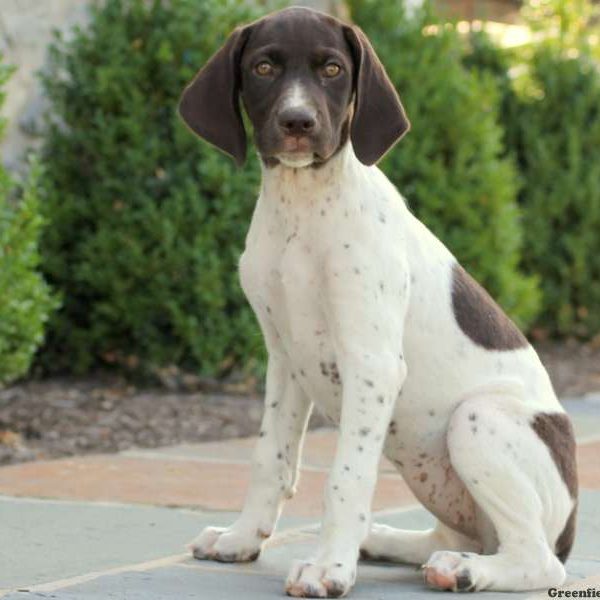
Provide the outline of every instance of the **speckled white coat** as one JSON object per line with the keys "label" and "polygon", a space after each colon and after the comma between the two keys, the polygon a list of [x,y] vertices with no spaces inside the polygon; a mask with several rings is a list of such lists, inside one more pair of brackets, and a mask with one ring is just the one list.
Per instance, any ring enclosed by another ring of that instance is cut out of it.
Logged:
{"label": "speckled white coat", "polygon": [[[377,167],[360,164],[349,143],[322,168],[264,167],[262,187],[240,262],[241,283],[261,325],[269,353],[265,415],[253,465],[253,480],[241,518],[229,530],[206,529],[194,544],[197,555],[236,561],[254,558],[275,526],[284,497],[294,494],[304,429],[313,404],[340,426],[339,442],[325,493],[325,510],[319,550],[311,560],[294,564],[286,588],[292,595],[346,593],[354,581],[359,550],[415,563],[427,561],[441,573],[461,571],[467,562],[477,589],[528,589],[562,583],[566,572],[551,550],[574,504],[544,444],[528,426],[536,412],[562,412],[545,370],[531,346],[505,351],[491,351],[476,344],[461,330],[452,308],[452,272],[457,259],[408,209],[402,197]],[[401,532],[370,523],[370,507],[381,450],[397,467],[419,500],[441,521],[429,532]],[[491,556],[457,553],[465,550],[495,553]]]}

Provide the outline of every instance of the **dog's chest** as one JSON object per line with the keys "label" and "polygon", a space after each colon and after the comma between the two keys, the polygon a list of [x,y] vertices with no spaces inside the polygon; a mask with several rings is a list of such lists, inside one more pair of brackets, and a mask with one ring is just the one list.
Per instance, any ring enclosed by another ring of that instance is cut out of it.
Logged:
{"label": "dog's chest", "polygon": [[327,220],[327,214],[321,215],[321,202],[299,206],[290,206],[284,197],[279,207],[271,201],[259,202],[247,241],[246,248],[240,262],[240,273],[242,285],[247,297],[259,319],[267,337],[272,336],[277,347],[299,364],[305,356],[319,356],[323,358],[330,355],[322,291],[325,276],[323,267],[331,238],[331,232],[315,218],[315,209],[320,219]]}
{"label": "dog's chest", "polygon": [[335,419],[337,415],[341,393],[341,384],[328,310],[327,296],[328,278],[332,275],[326,265],[333,262],[340,267],[340,271],[350,271],[351,254],[346,247],[348,238],[355,240],[355,227],[365,217],[361,213],[360,190],[314,186],[294,194],[285,189],[278,188],[264,191],[258,201],[246,241],[246,247],[240,262],[240,276],[243,289],[261,324],[269,351],[283,353],[290,367],[307,393],[312,397],[327,398],[326,406],[320,406],[324,412]]}

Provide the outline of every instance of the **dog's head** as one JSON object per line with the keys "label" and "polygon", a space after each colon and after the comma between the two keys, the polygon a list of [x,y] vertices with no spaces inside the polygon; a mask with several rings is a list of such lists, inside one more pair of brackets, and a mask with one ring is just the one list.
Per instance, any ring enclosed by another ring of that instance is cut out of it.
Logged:
{"label": "dog's head", "polygon": [[374,164],[409,128],[409,123],[397,94],[367,38],[360,29],[313,10],[295,7],[276,12],[233,32],[225,44],[198,73],[183,93],[179,108],[182,118],[195,133],[229,154],[241,165],[246,157],[246,136],[240,109],[240,96],[254,129],[257,148],[266,165],[282,164],[295,167],[323,164],[350,138],[357,156],[363,164]]}

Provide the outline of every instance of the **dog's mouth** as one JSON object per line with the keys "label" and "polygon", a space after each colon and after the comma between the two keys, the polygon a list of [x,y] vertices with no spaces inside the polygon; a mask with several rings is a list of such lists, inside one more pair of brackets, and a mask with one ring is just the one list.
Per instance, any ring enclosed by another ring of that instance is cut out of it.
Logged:
{"label": "dog's mouth", "polygon": [[308,136],[295,136],[285,135],[282,141],[282,152],[291,154],[296,153],[307,153],[312,152],[313,143]]}
{"label": "dog's mouth", "polygon": [[296,168],[300,168],[309,166],[316,162],[321,162],[322,159],[319,153],[315,152],[314,147],[314,141],[307,136],[285,136],[282,141],[281,150],[274,155],[285,166]]}
{"label": "dog's mouth", "polygon": [[282,152],[277,154],[276,157],[283,165],[294,168],[300,168],[312,165],[315,160],[315,154],[312,152],[300,152],[297,151],[293,152]]}

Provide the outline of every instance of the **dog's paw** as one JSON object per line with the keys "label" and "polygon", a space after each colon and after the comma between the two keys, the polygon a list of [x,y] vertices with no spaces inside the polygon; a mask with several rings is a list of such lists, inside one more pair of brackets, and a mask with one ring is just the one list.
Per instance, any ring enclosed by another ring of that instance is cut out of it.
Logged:
{"label": "dog's paw", "polygon": [[472,567],[474,558],[478,556],[474,554],[445,551],[438,551],[433,553],[427,562],[423,567],[424,580],[429,587],[442,590],[450,590],[456,592],[471,592],[476,590],[477,586]]}
{"label": "dog's paw", "polygon": [[298,597],[321,598],[338,598],[346,595],[354,584],[356,576],[356,569],[354,565],[350,566],[340,562],[329,565],[323,565],[306,561],[294,561],[286,583],[286,592],[289,596]]}
{"label": "dog's paw", "polygon": [[213,560],[221,562],[248,562],[256,560],[260,553],[263,541],[268,536],[259,531],[252,533],[245,531],[238,531],[234,528],[223,528],[207,527],[201,533],[191,544],[190,548],[194,557],[199,560]]}

